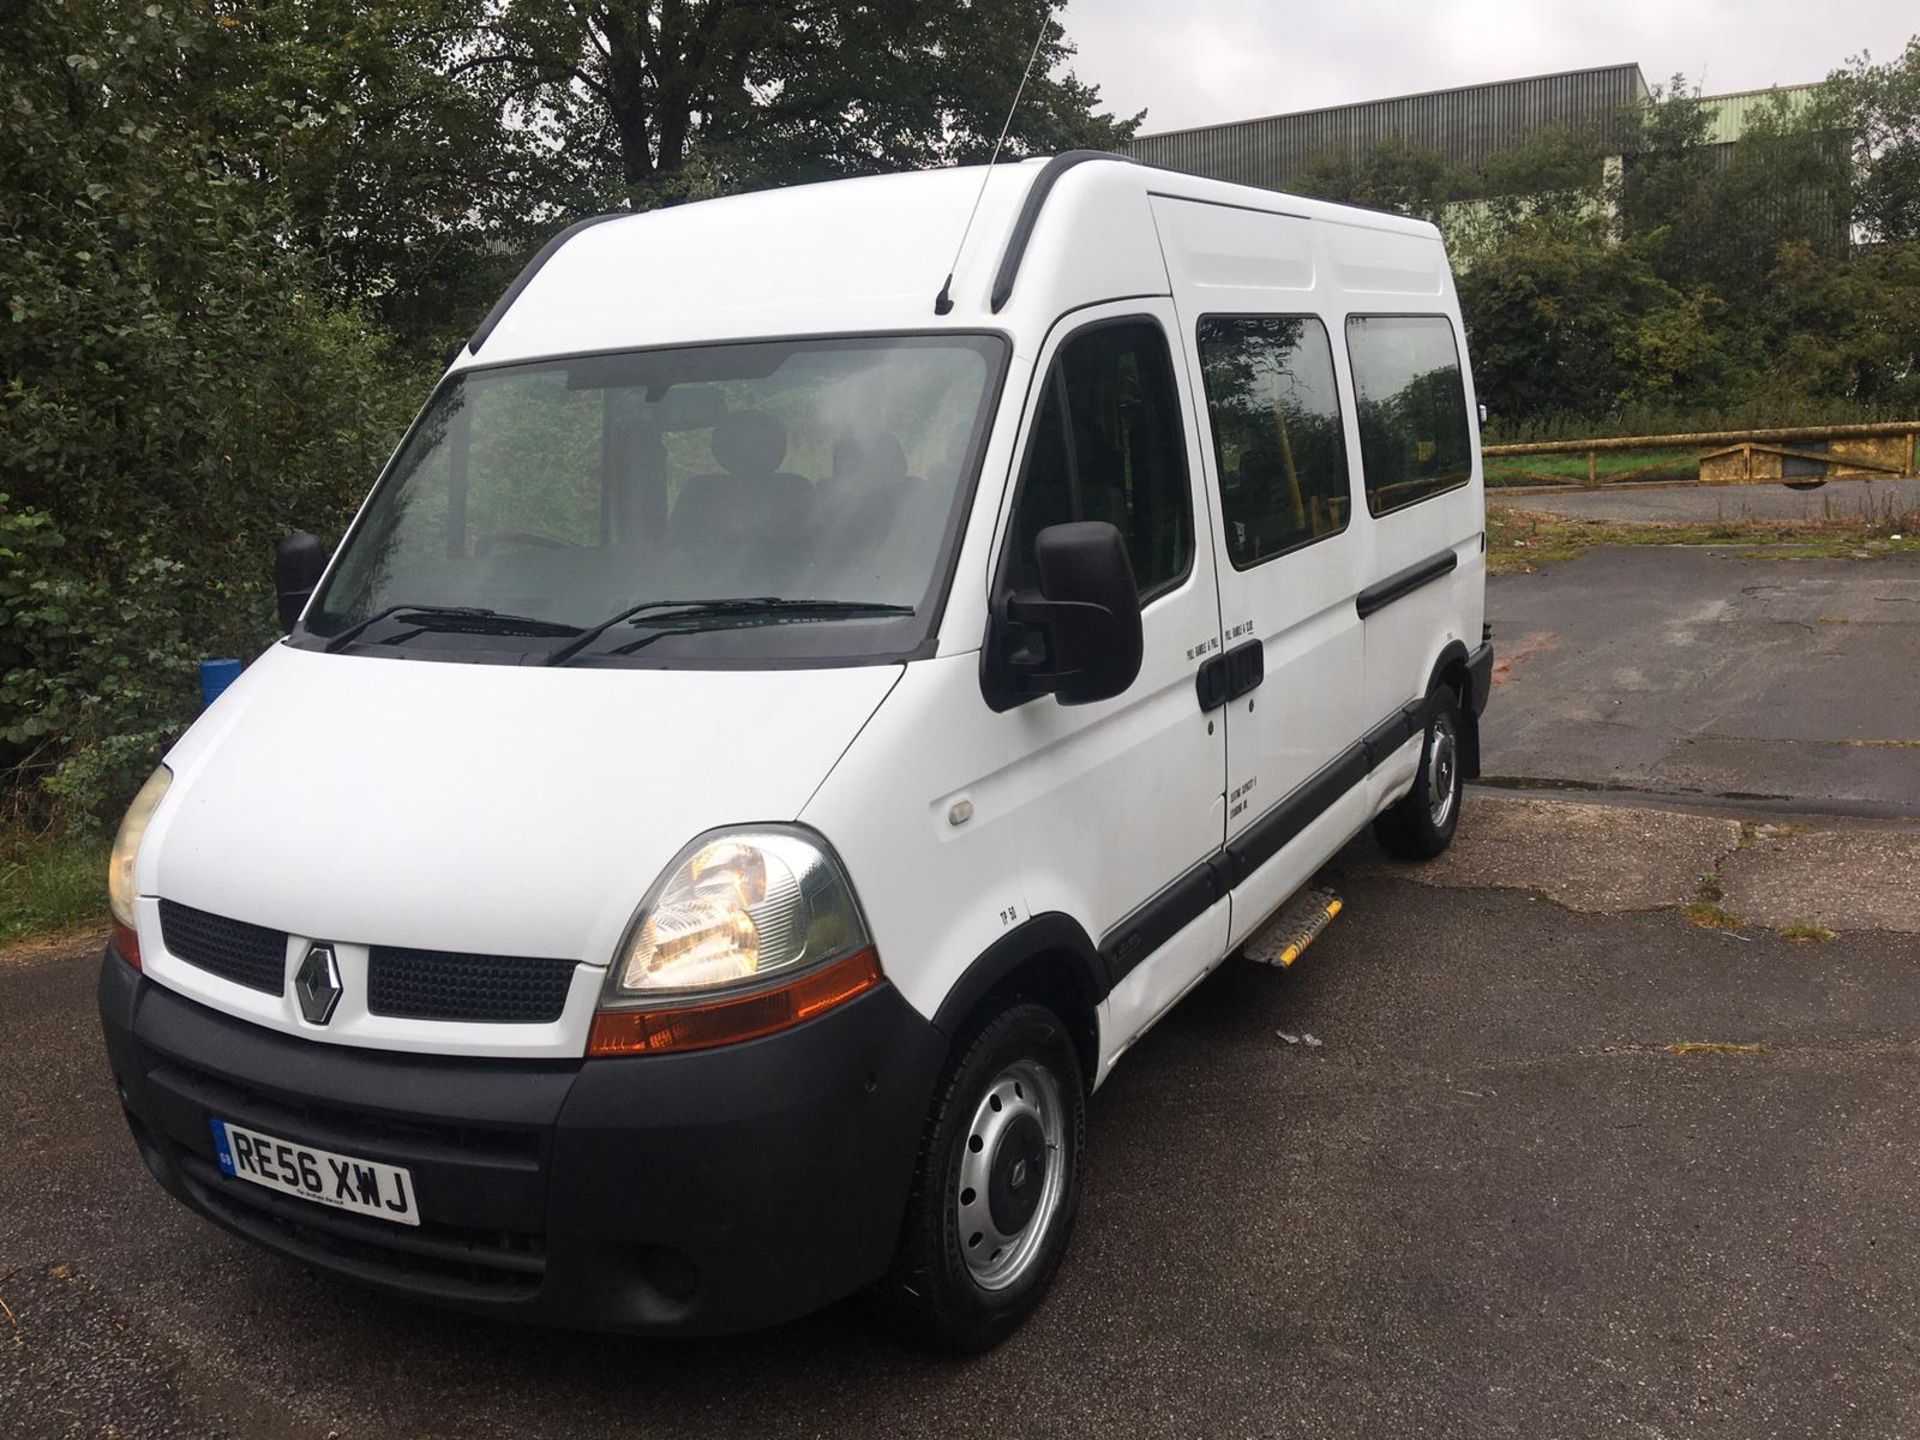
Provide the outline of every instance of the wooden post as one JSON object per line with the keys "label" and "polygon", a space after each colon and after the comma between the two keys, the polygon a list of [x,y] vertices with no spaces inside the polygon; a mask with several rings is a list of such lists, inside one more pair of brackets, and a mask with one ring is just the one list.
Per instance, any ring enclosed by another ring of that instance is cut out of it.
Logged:
{"label": "wooden post", "polygon": [[1588,471],[1587,482],[1589,487],[1597,487],[1597,451],[1589,448],[1588,455]]}

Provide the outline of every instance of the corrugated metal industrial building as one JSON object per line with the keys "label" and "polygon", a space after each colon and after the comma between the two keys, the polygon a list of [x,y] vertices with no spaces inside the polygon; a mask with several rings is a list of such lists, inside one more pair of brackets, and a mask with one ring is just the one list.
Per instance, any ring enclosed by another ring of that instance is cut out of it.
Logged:
{"label": "corrugated metal industrial building", "polygon": [[1317,157],[1327,155],[1358,156],[1381,142],[1398,141],[1412,148],[1438,151],[1456,164],[1478,166],[1499,151],[1548,126],[1606,127],[1625,106],[1646,101],[1650,90],[1638,64],[1628,64],[1535,77],[1137,137],[1129,152],[1148,163],[1191,173],[1279,189]]}
{"label": "corrugated metal industrial building", "polygon": [[[1625,107],[1648,101],[1651,92],[1639,65],[1627,64],[1508,81],[1137,137],[1129,152],[1146,162],[1176,170],[1280,189],[1319,156],[1356,157],[1382,142],[1398,142],[1414,149],[1437,151],[1454,164],[1476,166],[1542,128],[1559,125],[1605,131]],[[1752,118],[1782,98],[1792,110],[1807,105],[1821,87],[1812,84],[1705,97],[1712,141],[1724,146],[1736,142]]]}

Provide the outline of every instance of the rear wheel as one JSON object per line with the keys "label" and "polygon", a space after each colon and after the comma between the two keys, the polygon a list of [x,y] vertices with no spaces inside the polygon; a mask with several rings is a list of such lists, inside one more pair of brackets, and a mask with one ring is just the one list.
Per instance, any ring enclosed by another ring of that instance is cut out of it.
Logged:
{"label": "rear wheel", "polygon": [[1058,1016],[1039,1004],[1017,1001],[973,1026],[955,1046],[925,1131],[898,1252],[877,1297],[883,1310],[928,1343],[965,1352],[985,1351],[1012,1333],[1041,1300],[1064,1254],[1080,1198],[1085,1138],[1085,1087],[1074,1045]]}
{"label": "rear wheel", "polygon": [[1428,716],[1419,765],[1411,791],[1374,820],[1376,839],[1391,853],[1405,859],[1433,859],[1447,848],[1457,828],[1463,795],[1460,734],[1461,721],[1459,699],[1450,685],[1437,685],[1428,697]]}

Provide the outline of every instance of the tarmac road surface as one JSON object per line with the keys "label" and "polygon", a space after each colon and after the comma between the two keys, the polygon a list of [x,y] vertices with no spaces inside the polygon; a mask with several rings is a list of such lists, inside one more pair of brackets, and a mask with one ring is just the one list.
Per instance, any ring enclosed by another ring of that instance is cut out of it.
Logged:
{"label": "tarmac road surface", "polygon": [[[149,1181],[117,1113],[94,1026],[94,947],[28,951],[0,962],[0,1218],[0,1428],[12,1437],[1136,1436],[1910,1436],[1920,1407],[1920,1088],[1913,1083],[1920,1028],[1920,906],[1910,897],[1885,928],[1799,945],[1763,929],[1700,930],[1673,908],[1709,869],[1806,870],[1801,844],[1881,890],[1920,859],[1913,826],[1744,827],[1735,819],[1473,793],[1457,848],[1434,867],[1403,868],[1358,843],[1336,867],[1349,909],[1290,972],[1230,961],[1130,1055],[1092,1105],[1092,1169],[1074,1246],[1054,1296],[1011,1344],[973,1362],[927,1356],[870,1327],[852,1304],[770,1334],[674,1346],[495,1326],[389,1301],[253,1250],[190,1215]],[[1755,895],[1778,889],[1764,870],[1748,877]]]}
{"label": "tarmac road surface", "polygon": [[1602,547],[1534,573],[1496,576],[1489,581],[1488,614],[1495,631],[1496,684],[1483,729],[1483,770],[1491,780],[1632,789],[1685,797],[1765,798],[1802,807],[1920,816],[1920,558],[1781,560],[1748,548]]}

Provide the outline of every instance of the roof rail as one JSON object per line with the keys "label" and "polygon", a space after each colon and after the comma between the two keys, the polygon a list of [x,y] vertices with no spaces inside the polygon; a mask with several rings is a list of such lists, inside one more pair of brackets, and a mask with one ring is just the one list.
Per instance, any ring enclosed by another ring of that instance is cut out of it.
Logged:
{"label": "roof rail", "polygon": [[580,232],[606,221],[623,218],[632,212],[616,212],[585,218],[570,225],[550,238],[523,268],[505,292],[494,304],[468,342],[468,353],[477,355],[482,346],[516,300],[545,264],[567,241]]}
{"label": "roof rail", "polygon": [[1034,181],[1024,201],[1001,261],[991,297],[991,310],[997,314],[1010,299],[1023,258],[1041,211],[1052,188],[1067,171],[1089,161],[1113,161],[1126,164],[1137,164],[1133,157],[1098,150],[1076,150],[1060,154],[1050,159]]}

